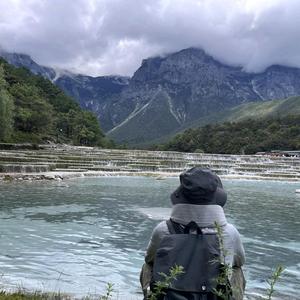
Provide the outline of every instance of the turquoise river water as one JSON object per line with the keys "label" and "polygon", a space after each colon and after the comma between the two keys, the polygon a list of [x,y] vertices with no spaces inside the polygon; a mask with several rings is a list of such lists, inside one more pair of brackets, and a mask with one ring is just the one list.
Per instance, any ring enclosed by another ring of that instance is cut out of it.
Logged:
{"label": "turquoise river water", "polygon": [[[96,295],[103,293],[107,282],[114,283],[114,296],[118,299],[142,299],[139,286],[139,273],[143,260],[143,255],[153,228],[160,220],[168,218],[170,207],[169,195],[178,185],[178,178],[168,178],[163,180],[141,177],[102,177],[98,178],[85,178],[60,182],[0,183],[0,290],[22,288],[45,291],[65,292],[75,296]],[[278,264],[285,266],[285,271],[276,288],[283,299],[300,299],[300,195],[294,192],[299,188],[299,183],[260,181],[224,180],[224,185],[230,197],[225,209],[228,220],[236,226],[240,232],[246,252],[247,262],[244,268],[247,280],[247,294],[264,293],[267,279]]]}

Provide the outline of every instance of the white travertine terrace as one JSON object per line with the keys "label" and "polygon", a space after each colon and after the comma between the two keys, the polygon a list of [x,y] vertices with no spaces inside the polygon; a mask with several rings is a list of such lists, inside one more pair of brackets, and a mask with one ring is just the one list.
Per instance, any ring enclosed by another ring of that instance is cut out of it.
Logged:
{"label": "white travertine terrace", "polygon": [[300,157],[277,157],[257,155],[227,155],[207,154],[134,150],[116,150],[86,147],[78,147],[62,145],[56,145],[54,146],[43,146],[43,149],[37,150],[0,150],[0,178],[5,179],[61,179],[73,177],[88,176],[110,176],[114,175],[121,176],[156,176],[160,177],[171,176],[176,176],[185,169],[195,166],[207,167],[213,170],[224,178],[259,179],[282,180],[300,181]]}

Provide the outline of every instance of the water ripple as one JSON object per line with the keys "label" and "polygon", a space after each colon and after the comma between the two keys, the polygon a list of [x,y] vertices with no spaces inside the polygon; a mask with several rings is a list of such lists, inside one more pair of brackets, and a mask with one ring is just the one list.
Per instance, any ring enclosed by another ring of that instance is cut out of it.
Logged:
{"label": "water ripple", "polygon": [[[178,185],[177,179],[168,179],[159,181],[148,178],[109,178],[84,179],[68,182],[68,188],[59,188],[54,184],[24,184],[0,186],[1,197],[0,212],[0,267],[5,279],[1,280],[7,286],[25,286],[29,288],[53,291],[61,291],[80,296],[90,294],[100,294],[105,290],[106,282],[114,282],[120,294],[119,299],[130,298],[133,294],[136,299],[142,299],[139,287],[139,272],[144,259],[144,252],[153,228],[160,220],[168,218],[171,206],[169,195]],[[265,283],[275,266],[280,263],[285,266],[286,270],[278,286],[283,298],[288,297],[300,289],[300,265],[299,222],[300,206],[294,193],[295,185],[288,183],[281,184],[272,182],[225,181],[224,184],[228,192],[228,202],[226,208],[227,219],[236,225],[242,235],[247,257],[246,273],[248,290],[265,289]]]}

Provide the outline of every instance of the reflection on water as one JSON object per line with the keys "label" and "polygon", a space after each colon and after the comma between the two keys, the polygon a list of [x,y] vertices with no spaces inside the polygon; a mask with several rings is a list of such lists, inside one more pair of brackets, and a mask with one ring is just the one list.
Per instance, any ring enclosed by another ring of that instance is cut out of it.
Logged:
{"label": "reflection on water", "polygon": [[[110,177],[73,180],[66,183],[4,183],[0,185],[0,271],[3,275],[0,280],[2,286],[15,288],[22,286],[28,288],[55,291],[63,291],[77,295],[98,294],[104,291],[106,282],[114,283],[121,299],[141,299],[138,276],[143,260],[143,255],[153,228],[160,220],[168,218],[170,210],[169,194],[177,187],[178,179],[155,180],[151,178],[140,178]],[[285,265],[286,270],[278,288],[283,295],[287,295],[291,299],[297,299],[300,287],[300,254],[299,227],[300,197],[295,192],[297,184],[289,183],[254,181],[224,181],[229,194],[229,199],[226,209],[228,220],[236,225],[242,235],[247,257],[246,275],[248,292],[258,288],[265,288],[265,280],[277,264]]]}

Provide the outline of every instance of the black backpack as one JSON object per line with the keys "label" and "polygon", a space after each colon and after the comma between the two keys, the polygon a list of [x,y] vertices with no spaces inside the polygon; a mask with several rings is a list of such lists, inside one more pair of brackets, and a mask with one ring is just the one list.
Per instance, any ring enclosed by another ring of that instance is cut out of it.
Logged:
{"label": "black backpack", "polygon": [[[162,273],[169,274],[172,267],[176,266],[182,266],[184,273],[180,274],[162,294],[157,297],[157,300],[215,300],[224,299],[216,295],[215,290],[221,291],[225,288],[219,284],[217,280],[225,266],[220,261],[220,254],[219,239],[215,230],[207,230],[199,228],[197,224],[193,221],[184,226],[169,219],[167,223],[170,234],[165,236],[162,240],[158,248],[154,262],[151,285],[150,287],[152,292],[155,291],[156,283],[165,279]],[[226,298],[231,300],[231,297]]]}

